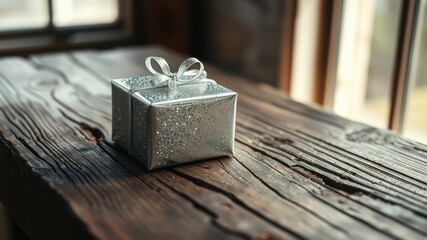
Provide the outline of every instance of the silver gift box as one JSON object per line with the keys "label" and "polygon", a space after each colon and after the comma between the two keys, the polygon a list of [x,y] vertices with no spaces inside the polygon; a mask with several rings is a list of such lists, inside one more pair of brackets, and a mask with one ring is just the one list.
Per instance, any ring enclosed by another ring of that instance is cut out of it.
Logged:
{"label": "silver gift box", "polygon": [[232,155],[234,150],[235,124],[237,95],[238,94],[212,81],[204,81],[178,86],[175,90],[167,87],[150,87],[150,76],[112,80],[113,141],[119,146],[145,165],[147,169],[152,169],[217,157]]}

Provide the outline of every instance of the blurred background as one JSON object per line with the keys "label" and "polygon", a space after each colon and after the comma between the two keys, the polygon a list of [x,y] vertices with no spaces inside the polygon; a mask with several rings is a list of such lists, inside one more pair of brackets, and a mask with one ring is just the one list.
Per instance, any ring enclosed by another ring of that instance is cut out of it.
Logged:
{"label": "blurred background", "polygon": [[[26,56],[43,52],[66,51],[77,49],[105,49],[133,45],[161,45],[186,55],[191,55],[231,73],[258,82],[278,87],[296,100],[315,105],[320,105],[339,115],[377,127],[392,130],[408,138],[427,143],[427,37],[426,0],[208,0],[202,1],[188,0],[0,0],[0,57],[15,55]],[[26,239],[17,226],[4,214],[5,210],[0,205],[0,239]]]}

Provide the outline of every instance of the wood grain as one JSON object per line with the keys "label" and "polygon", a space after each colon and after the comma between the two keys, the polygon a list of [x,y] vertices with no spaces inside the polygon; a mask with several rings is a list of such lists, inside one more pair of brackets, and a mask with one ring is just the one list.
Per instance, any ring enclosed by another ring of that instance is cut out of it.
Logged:
{"label": "wood grain", "polygon": [[111,140],[111,110],[110,79],[146,74],[144,59],[150,55],[160,55],[169,61],[175,70],[184,57],[157,47],[133,47],[104,51],[86,51],[38,55],[28,58],[0,58],[0,198],[28,236],[35,239],[58,238],[65,239],[86,238],[109,239],[221,239],[305,239],[310,238],[333,239],[422,239],[427,237],[427,146],[402,138],[391,133],[344,119],[317,107],[310,107],[294,101],[268,86],[256,84],[222,72],[210,65],[207,70],[210,77],[239,93],[236,136],[236,153],[234,157],[217,159],[149,172],[125,154],[118,151]]}

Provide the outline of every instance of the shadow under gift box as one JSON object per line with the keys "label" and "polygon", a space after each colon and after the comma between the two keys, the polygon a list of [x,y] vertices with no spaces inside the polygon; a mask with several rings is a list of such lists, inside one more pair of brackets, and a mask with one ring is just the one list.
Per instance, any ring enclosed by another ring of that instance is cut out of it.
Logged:
{"label": "shadow under gift box", "polygon": [[145,165],[148,170],[222,156],[229,156],[233,154],[234,150],[235,124],[237,97],[236,93],[210,80],[177,86],[176,90],[166,87],[151,87],[149,76],[140,77],[112,80],[112,88],[113,140],[119,146]]}

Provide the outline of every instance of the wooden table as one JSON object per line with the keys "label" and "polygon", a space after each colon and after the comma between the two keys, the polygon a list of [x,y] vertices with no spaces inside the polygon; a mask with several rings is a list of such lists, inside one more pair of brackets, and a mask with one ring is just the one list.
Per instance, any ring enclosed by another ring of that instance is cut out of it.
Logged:
{"label": "wooden table", "polygon": [[422,239],[427,237],[427,146],[400,137],[391,133],[344,119],[328,112],[293,101],[271,87],[250,82],[224,73],[212,67],[207,68],[209,76],[239,93],[236,135],[236,153],[234,157],[206,161],[150,172],[145,171],[141,165],[117,149],[111,141],[111,110],[110,79],[146,74],[144,59],[150,55],[164,56],[170,62],[173,70],[184,58],[161,48],[144,48],[134,47],[107,51],[85,51],[36,55],[27,59],[14,57],[0,59],[0,199],[29,237],[36,239],[68,239],[87,238],[110,239],[301,239],[309,238],[330,239]]}

